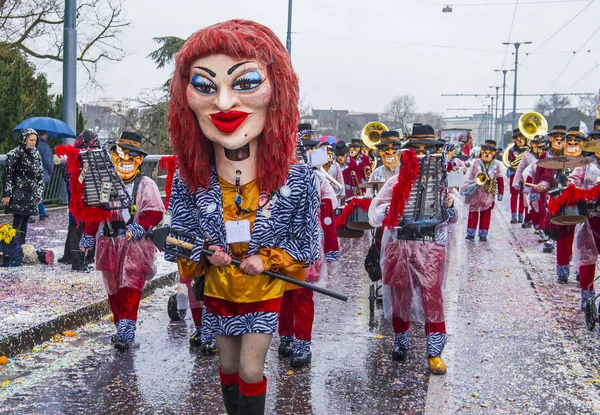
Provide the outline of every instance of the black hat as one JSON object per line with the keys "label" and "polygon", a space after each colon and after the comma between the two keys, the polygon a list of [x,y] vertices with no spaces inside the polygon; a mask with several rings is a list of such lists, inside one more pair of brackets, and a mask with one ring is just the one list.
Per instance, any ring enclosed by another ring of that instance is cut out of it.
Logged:
{"label": "black hat", "polygon": [[329,150],[333,151],[333,146],[327,141],[322,141],[324,142],[320,142],[319,146],[320,148],[325,147],[326,147],[329,152]]}
{"label": "black hat", "polygon": [[111,148],[117,145],[123,148],[130,149],[128,150],[141,152],[145,157],[148,153],[143,150],[141,146],[142,144],[142,135],[136,132],[123,131],[120,136],[116,143]]}
{"label": "black hat", "polygon": [[599,117],[595,119],[593,123],[593,130],[600,130],[600,117]]}
{"label": "black hat", "polygon": [[586,136],[581,132],[580,133],[579,127],[570,127],[567,132],[566,137],[569,138],[574,138],[578,141],[584,141],[586,140]]}
{"label": "black hat", "polygon": [[341,140],[340,140],[336,143],[335,148],[335,155],[337,156],[346,155],[349,151],[349,149],[345,142]]}
{"label": "black hat", "polygon": [[436,140],[434,128],[428,125],[416,124],[415,122],[412,129],[412,134],[407,137],[405,143],[404,141],[403,147],[410,147],[411,144],[416,144],[421,145],[421,144],[438,146],[442,146],[446,143]]}
{"label": "black hat", "polygon": [[314,135],[314,131],[311,124],[309,123],[302,123],[298,124],[298,136],[307,135]]}
{"label": "black hat", "polygon": [[385,138],[391,137],[400,138],[400,136],[399,132],[394,130],[389,130],[391,131],[385,131],[381,133],[381,138],[382,140]]}
{"label": "black hat", "polygon": [[374,145],[377,149],[381,147],[386,146],[391,143],[394,144],[401,144],[401,141],[399,140],[400,134],[396,131],[386,131],[381,134],[381,136],[380,141]]}
{"label": "black hat", "polygon": [[362,140],[361,139],[357,139],[353,138],[352,140],[351,138],[351,143],[348,145],[352,147],[358,147],[356,146],[363,147],[364,147],[364,144]]}
{"label": "black hat", "polygon": [[495,140],[491,140],[491,139],[489,140],[485,140],[484,145],[483,143],[482,148],[486,147],[495,150],[497,150],[497,143]]}
{"label": "black hat", "polygon": [[592,130],[588,132],[588,140],[600,140],[600,130]]}
{"label": "black hat", "polygon": [[512,138],[514,139],[519,137],[523,137],[523,135],[519,128],[517,128],[513,130]]}
{"label": "black hat", "polygon": [[557,125],[552,128],[552,131],[549,132],[548,135],[560,134],[564,136],[566,134],[567,130],[566,126],[562,125]]}

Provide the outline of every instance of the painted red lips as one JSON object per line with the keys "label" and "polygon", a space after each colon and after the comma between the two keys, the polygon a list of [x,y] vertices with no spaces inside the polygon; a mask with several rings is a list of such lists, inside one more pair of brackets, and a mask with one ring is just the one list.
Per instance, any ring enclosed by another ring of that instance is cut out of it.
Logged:
{"label": "painted red lips", "polygon": [[213,123],[219,130],[225,133],[231,133],[238,129],[239,127],[246,119],[250,114],[242,111],[229,111],[227,112],[220,112],[212,114],[210,116]]}

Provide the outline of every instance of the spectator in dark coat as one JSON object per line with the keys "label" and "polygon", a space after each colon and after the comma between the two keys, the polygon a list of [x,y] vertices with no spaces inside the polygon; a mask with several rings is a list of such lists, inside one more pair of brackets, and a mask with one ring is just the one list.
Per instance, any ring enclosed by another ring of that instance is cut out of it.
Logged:
{"label": "spectator in dark coat", "polygon": [[[43,174],[44,188],[48,185],[54,168],[53,159],[53,152],[51,147],[47,142],[48,135],[46,131],[39,130],[38,135],[39,133],[39,138],[37,146],[37,149],[40,155],[43,166]],[[48,216],[43,202],[39,204],[39,214],[40,220],[45,220]]]}
{"label": "spectator in dark coat", "polygon": [[38,213],[38,204],[42,201],[43,187],[43,169],[40,156],[35,147],[38,140],[38,133],[32,129],[23,129],[20,134],[19,146],[7,153],[4,174],[4,185],[2,203],[7,207],[5,212],[14,214],[13,226],[17,231],[20,238],[20,245],[24,243],[27,230],[27,224],[30,216]]}

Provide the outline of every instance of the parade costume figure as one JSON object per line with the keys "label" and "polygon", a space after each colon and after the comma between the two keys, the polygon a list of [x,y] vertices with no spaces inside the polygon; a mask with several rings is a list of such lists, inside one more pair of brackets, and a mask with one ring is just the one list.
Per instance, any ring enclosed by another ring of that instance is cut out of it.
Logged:
{"label": "parade costume figure", "polygon": [[362,190],[357,186],[364,181],[364,169],[359,168],[355,160],[348,155],[349,149],[344,141],[341,140],[336,143],[335,152],[337,165],[341,169],[344,185],[346,201],[352,197],[362,195]]}
{"label": "parade costume figure", "polygon": [[[70,209],[69,212],[69,221],[67,237],[65,243],[65,253],[63,257],[68,259],[71,264],[72,270],[88,272],[93,269],[86,263],[93,262],[94,254],[93,250],[86,255],[79,249],[79,243],[85,228],[85,222],[77,222]],[[100,148],[100,144],[97,133],[93,130],[85,129],[74,142],[74,147],[81,151],[94,150]],[[69,199],[69,203],[71,198],[70,179],[70,173],[68,173],[68,168],[65,168],[65,178]]]}
{"label": "parade costume figure", "polygon": [[351,143],[349,145],[349,157],[353,159],[356,163],[358,169],[362,170],[362,174],[361,183],[367,181],[368,177],[366,172],[368,172],[371,166],[371,161],[368,155],[363,153],[363,149],[366,147],[361,139],[351,139]]}
{"label": "parade costume figure", "polygon": [[[439,143],[440,148],[444,143],[435,141],[433,130],[429,125],[414,127],[412,135],[408,137],[407,150],[402,151],[402,159],[398,174],[389,179],[371,203],[368,214],[371,225],[377,227],[382,226],[383,230],[381,264],[383,281],[384,310],[386,317],[391,318],[395,336],[395,343],[391,359],[404,362],[411,347],[409,332],[411,321],[424,322],[427,341],[428,366],[432,374],[446,374],[446,366],[440,355],[445,347],[446,337],[442,289],[445,277],[445,263],[447,236],[447,224],[456,220],[457,214],[451,195],[445,198],[446,191],[442,182],[439,204],[441,211],[441,217],[438,223],[433,226],[416,229],[407,225],[402,217],[405,208],[411,199],[411,190],[416,184],[419,174],[419,158],[431,157],[427,155],[418,157],[410,145],[411,138],[415,143],[415,147],[420,150],[425,140],[432,144]],[[439,158],[439,170],[444,171],[445,164],[443,159]]]}
{"label": "parade costume figure", "polygon": [[[596,209],[589,211],[589,218],[587,222],[577,225],[574,240],[574,246],[573,261],[579,272],[581,293],[581,301],[582,305],[589,298],[595,298],[595,292],[594,283],[598,253],[600,249],[600,214]],[[599,163],[600,151],[592,156],[593,161],[590,165],[576,167],[569,177],[569,181],[579,189],[588,190],[597,185],[600,174],[600,168]],[[596,131],[592,130],[588,135],[588,140],[600,140],[600,131]]]}
{"label": "parade costume figure", "polygon": [[[320,147],[325,147],[327,150],[328,160],[327,164],[323,165],[323,169],[341,185],[343,189],[345,189],[344,180],[341,168],[337,163],[334,149],[329,142],[324,142],[320,144]],[[346,190],[342,190],[342,194],[338,196],[338,206],[340,203],[340,197],[343,197],[345,195],[345,191]]]}
{"label": "parade costume figure", "polygon": [[[539,233],[540,222],[543,215],[541,208],[540,196],[539,193],[532,193],[530,185],[532,184],[538,159],[545,157],[547,146],[544,140],[544,136],[536,136],[529,141],[530,151],[525,153],[518,167],[513,180],[513,187],[518,186],[522,188],[528,204],[528,216],[522,226],[522,228],[528,228],[532,226]],[[529,185],[525,185],[526,181]]]}
{"label": "parade costume figure", "polygon": [[508,150],[508,155],[507,176],[509,180],[510,200],[511,218],[510,224],[523,223],[526,210],[526,204],[524,199],[523,188],[518,181],[515,183],[516,172],[518,168],[515,164],[522,164],[516,161],[523,158],[527,149],[527,140],[518,128],[513,131],[513,144]]}
{"label": "parade costume figure", "polygon": [[[178,157],[179,169],[174,181],[170,204],[172,228],[195,236],[196,243],[191,253],[196,275],[205,274],[204,300],[206,309],[203,321],[215,334],[220,360],[221,387],[226,411],[231,414],[264,414],[267,380],[263,375],[265,359],[273,334],[277,328],[284,282],[262,274],[269,269],[303,281],[305,268],[319,258],[318,195],[317,178],[307,165],[294,165],[298,114],[298,80],[286,50],[273,32],[265,26],[245,20],[231,20],[202,29],[189,37],[176,57],[169,110],[169,131],[174,153]],[[207,258],[200,251],[205,247],[216,252]],[[232,257],[243,261],[239,267],[230,264]]]}
{"label": "parade costume figure", "polygon": [[450,142],[446,144],[447,149],[445,153],[446,164],[446,168],[447,172],[457,172],[466,173],[466,168],[465,163],[456,156],[461,148],[461,143],[457,142]]}
{"label": "parade costume figure", "polygon": [[42,162],[39,153],[34,147],[39,139],[37,132],[32,129],[24,129],[20,131],[19,145],[6,154],[6,158],[3,181],[3,193],[2,202],[6,207],[5,212],[13,215],[13,227],[17,232],[18,239],[16,243],[20,246],[25,243],[28,222],[30,217],[38,214],[38,205],[42,199],[44,186]]}
{"label": "parade costume figure", "polygon": [[497,148],[495,140],[486,140],[482,146],[480,158],[473,161],[473,163],[466,174],[465,184],[460,188],[460,193],[465,196],[465,202],[469,207],[469,211],[466,240],[474,240],[478,226],[479,228],[479,241],[487,241],[488,234],[491,221],[492,210],[495,204],[495,199],[502,200],[504,191],[504,182],[502,175],[501,162],[494,160]]}
{"label": "parade costume figure", "polygon": [[[314,318],[314,303],[312,290],[288,284],[282,300],[280,312],[279,325],[280,344],[278,348],[278,354],[282,357],[291,357],[291,366],[296,367],[302,367],[310,364],[312,357],[311,347],[312,343],[312,330]],[[334,222],[334,210],[338,205],[337,197],[331,185],[323,172],[315,170],[320,185],[319,194],[321,203],[319,212],[321,241],[321,257],[306,270],[306,281],[317,284],[321,282],[324,283],[328,275],[327,263],[339,260],[339,247]],[[306,151],[310,152],[311,144]],[[300,129],[299,135],[303,132]],[[299,128],[304,125],[300,124]]]}
{"label": "parade costume figure", "polygon": [[[368,179],[368,181],[380,181],[384,182],[397,173],[396,171],[400,163],[400,150],[402,146],[399,133],[396,131],[385,131],[381,133],[380,143],[374,144],[378,151],[379,156],[382,162],[382,165],[376,168],[372,173]],[[367,195],[372,197],[372,190],[368,188]]]}
{"label": "parade costume figure", "polygon": [[[110,218],[103,222],[85,219],[85,227],[79,245],[82,251],[86,254],[96,247],[96,270],[101,272],[117,331],[113,339],[115,348],[122,351],[127,350],[134,341],[138,311],[143,289],[147,280],[152,278],[156,272],[155,259],[156,249],[151,240],[146,238],[146,232],[160,223],[163,219],[164,207],[158,187],[153,180],[141,174],[140,166],[147,153],[141,148],[142,138],[137,132],[123,132],[117,142],[109,150],[115,168],[133,201],[132,207],[128,209],[110,211]],[[71,185],[78,179],[71,177]],[[80,215],[74,211],[76,218]]]}

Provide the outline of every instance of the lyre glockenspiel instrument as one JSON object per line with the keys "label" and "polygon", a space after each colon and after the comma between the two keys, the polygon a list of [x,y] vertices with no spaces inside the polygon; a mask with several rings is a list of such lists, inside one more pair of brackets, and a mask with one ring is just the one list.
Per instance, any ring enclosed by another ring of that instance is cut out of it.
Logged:
{"label": "lyre glockenspiel instrument", "polygon": [[406,204],[405,210],[403,214],[400,226],[406,228],[417,229],[434,227],[443,221],[442,214],[442,192],[447,190],[445,162],[443,156],[435,153],[434,155],[419,156],[419,175],[417,181],[411,190],[410,197]]}
{"label": "lyre glockenspiel instrument", "polygon": [[80,151],[81,171],[79,181],[84,184],[84,190],[83,201],[84,205],[91,207],[95,207],[106,210],[118,210],[128,208],[132,205],[132,200],[121,178],[117,172],[111,159],[106,149]]}

